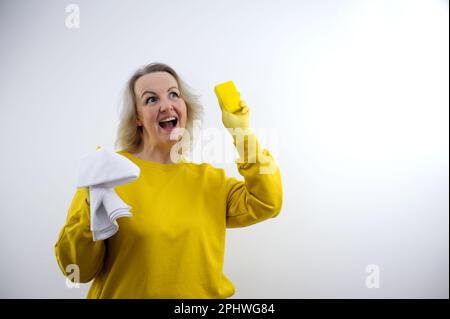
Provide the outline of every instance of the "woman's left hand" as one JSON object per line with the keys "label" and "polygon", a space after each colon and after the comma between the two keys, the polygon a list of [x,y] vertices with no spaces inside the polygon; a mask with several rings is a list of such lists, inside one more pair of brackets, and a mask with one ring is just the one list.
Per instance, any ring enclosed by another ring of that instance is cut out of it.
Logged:
{"label": "woman's left hand", "polygon": [[221,105],[222,115],[222,121],[224,125],[227,129],[235,129],[239,128],[245,131],[249,128],[249,120],[250,110],[245,101],[240,99],[240,108],[233,113],[228,111]]}

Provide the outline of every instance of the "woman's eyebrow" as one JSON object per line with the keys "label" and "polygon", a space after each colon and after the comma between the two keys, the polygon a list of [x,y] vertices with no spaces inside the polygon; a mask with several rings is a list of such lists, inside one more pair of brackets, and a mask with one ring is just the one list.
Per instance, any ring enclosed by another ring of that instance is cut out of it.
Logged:
{"label": "woman's eyebrow", "polygon": [[[145,93],[157,94],[155,92],[149,91],[145,91],[141,94],[141,98],[143,97]],[[168,92],[173,88],[179,89],[177,87],[173,86],[171,87],[166,91]]]}

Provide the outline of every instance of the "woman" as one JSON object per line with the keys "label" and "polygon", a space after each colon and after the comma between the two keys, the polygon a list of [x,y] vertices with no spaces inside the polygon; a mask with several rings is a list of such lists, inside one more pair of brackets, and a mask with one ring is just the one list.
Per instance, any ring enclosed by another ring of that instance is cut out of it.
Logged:
{"label": "woman", "polygon": [[[90,229],[89,188],[78,188],[71,203],[66,222],[55,246],[55,252],[59,266],[65,275],[70,276],[65,267],[74,263],[80,268],[79,279],[83,284],[93,280],[87,298],[226,298],[234,295],[235,287],[222,272],[224,255],[226,228],[245,227],[279,215],[282,203],[282,192],[280,172],[268,150],[263,150],[266,164],[276,168],[273,172],[261,174],[262,162],[259,157],[248,154],[249,146],[238,138],[232,139],[241,157],[236,163],[245,182],[226,176],[223,169],[216,168],[209,164],[196,164],[185,161],[173,162],[169,153],[177,141],[169,135],[176,128],[192,130],[193,120],[201,116],[201,106],[174,70],[165,64],[155,63],[138,69],[128,82],[119,127],[117,144],[121,150],[117,152],[139,166],[141,171],[138,179],[114,188],[118,196],[131,207],[132,217],[118,219],[119,231],[113,236],[103,241],[93,241]],[[259,151],[259,145],[254,134],[248,130],[249,109],[241,100],[241,109],[231,114],[222,107],[222,121],[226,128],[247,130],[245,142],[254,141]]]}

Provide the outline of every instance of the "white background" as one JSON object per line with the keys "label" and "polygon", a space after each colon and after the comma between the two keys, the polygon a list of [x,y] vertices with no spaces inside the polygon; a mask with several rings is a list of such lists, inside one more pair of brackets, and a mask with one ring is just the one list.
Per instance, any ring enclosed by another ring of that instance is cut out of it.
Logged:
{"label": "white background", "polygon": [[[245,228],[228,230],[224,272],[236,286],[235,298],[449,298],[449,134],[449,15],[448,0],[405,1],[240,1],[77,1],[80,11],[80,29],[68,29],[65,24],[67,1],[2,1],[0,5],[0,117],[1,161],[0,298],[85,298],[89,284],[77,289],[68,289],[54,254],[54,245],[64,223],[75,185],[80,157],[98,146],[113,147],[118,121],[117,107],[123,85],[136,68],[151,62],[168,63],[198,93],[205,108],[205,126],[222,128],[220,112],[213,90],[214,85],[232,79],[250,108],[252,127],[278,132],[279,140],[260,139],[274,154],[281,169],[284,194],[283,210],[277,218]],[[370,264],[379,265],[380,288],[366,288],[366,267]],[[238,176],[235,165],[223,165],[230,176]]]}

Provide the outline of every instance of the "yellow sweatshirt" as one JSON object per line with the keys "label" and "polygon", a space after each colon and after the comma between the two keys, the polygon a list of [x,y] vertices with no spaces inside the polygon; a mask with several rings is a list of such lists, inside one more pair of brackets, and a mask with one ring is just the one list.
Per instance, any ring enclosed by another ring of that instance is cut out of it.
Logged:
{"label": "yellow sweatshirt", "polygon": [[[55,253],[60,268],[65,276],[69,276],[73,269],[65,267],[71,264],[79,265],[80,282],[85,283],[94,280],[86,298],[226,298],[235,294],[235,287],[223,273],[226,228],[245,227],[278,215],[282,205],[282,187],[279,169],[269,151],[264,149],[265,158],[264,165],[258,155],[255,163],[237,163],[238,169],[245,181],[226,176],[224,170],[208,164],[197,164],[185,162],[173,164],[163,164],[140,159],[125,151],[117,151],[139,166],[141,171],[139,178],[129,183],[114,188],[119,197],[131,207],[132,217],[118,218],[119,230],[115,235],[103,241],[94,242],[90,228],[89,188],[78,188],[71,202],[66,222],[55,245]],[[272,173],[260,173],[263,166],[276,167]],[[258,151],[259,144],[254,136]]]}

